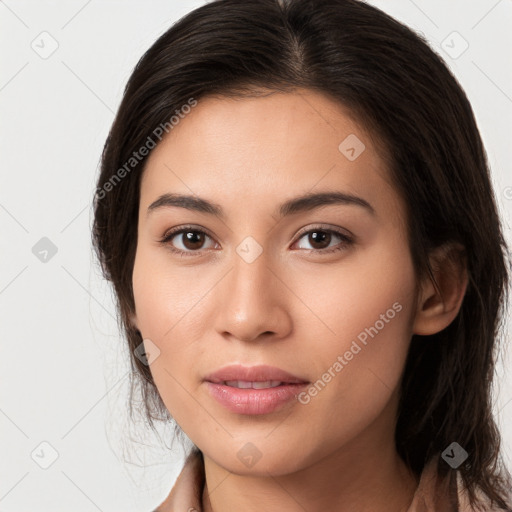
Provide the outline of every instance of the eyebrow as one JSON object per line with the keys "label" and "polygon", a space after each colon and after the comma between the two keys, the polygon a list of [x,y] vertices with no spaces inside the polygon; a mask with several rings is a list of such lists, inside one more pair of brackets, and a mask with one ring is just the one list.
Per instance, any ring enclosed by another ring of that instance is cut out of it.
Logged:
{"label": "eyebrow", "polygon": [[[372,215],[376,215],[375,209],[365,200],[355,195],[339,192],[322,192],[318,193],[308,193],[288,200],[279,206],[277,211],[280,218],[302,212],[309,211],[325,206],[333,204],[349,205],[361,207]],[[178,207],[193,211],[214,215],[222,219],[225,219],[224,211],[220,205],[197,196],[171,193],[166,193],[157,198],[148,208],[147,215],[158,209],[168,207]]]}

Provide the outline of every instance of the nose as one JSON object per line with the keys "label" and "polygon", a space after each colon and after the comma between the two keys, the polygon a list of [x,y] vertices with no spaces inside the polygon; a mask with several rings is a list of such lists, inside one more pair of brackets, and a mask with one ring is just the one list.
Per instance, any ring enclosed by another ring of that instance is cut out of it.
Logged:
{"label": "nose", "polygon": [[225,337],[251,342],[260,339],[275,338],[282,338],[288,335],[292,329],[292,321],[289,310],[290,292],[278,270],[270,268],[268,259],[264,252],[251,263],[245,260],[234,252],[232,267],[227,276],[222,280],[221,289],[217,291],[217,312],[215,326],[218,333]]}

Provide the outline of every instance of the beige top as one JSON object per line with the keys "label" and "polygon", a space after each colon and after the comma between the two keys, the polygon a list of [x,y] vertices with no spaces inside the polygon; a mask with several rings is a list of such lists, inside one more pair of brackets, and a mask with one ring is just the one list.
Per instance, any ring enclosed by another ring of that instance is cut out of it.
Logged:
{"label": "beige top", "polygon": [[[449,479],[438,478],[436,469],[438,457],[435,457],[426,465],[421,475],[418,487],[407,512],[476,512],[469,504],[466,493],[462,489],[462,485],[459,473],[457,471],[457,489],[449,489]],[[195,448],[187,458],[182,469],[168,497],[152,512],[203,512],[202,505],[202,496],[205,480],[204,465],[199,451]],[[485,509],[490,512],[500,509],[489,508]]]}

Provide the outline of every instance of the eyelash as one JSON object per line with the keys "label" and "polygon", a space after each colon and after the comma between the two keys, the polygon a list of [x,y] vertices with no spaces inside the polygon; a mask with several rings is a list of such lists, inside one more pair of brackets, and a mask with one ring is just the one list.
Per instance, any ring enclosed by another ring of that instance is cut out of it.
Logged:
{"label": "eyelash", "polygon": [[[323,254],[331,254],[345,249],[354,243],[354,240],[350,237],[342,232],[331,228],[328,229],[321,226],[316,226],[298,234],[297,241],[309,234],[313,232],[320,232],[334,234],[343,240],[338,245],[330,249],[300,249],[304,251],[313,252]],[[201,254],[202,250],[192,251],[193,250],[183,251],[172,246],[171,241],[176,235],[191,232],[204,234],[210,238],[213,238],[202,229],[198,229],[193,226],[184,226],[182,227],[175,228],[165,233],[159,243],[166,246],[172,252],[186,257]]]}

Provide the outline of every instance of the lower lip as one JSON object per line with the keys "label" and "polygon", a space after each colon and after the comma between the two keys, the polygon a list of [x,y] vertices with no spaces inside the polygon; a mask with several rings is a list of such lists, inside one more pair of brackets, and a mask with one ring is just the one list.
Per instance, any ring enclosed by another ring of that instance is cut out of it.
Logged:
{"label": "lower lip", "polygon": [[281,385],[273,388],[257,389],[246,389],[231,387],[223,384],[219,384],[206,381],[210,394],[222,405],[232,412],[249,415],[258,415],[271,413],[286,403],[297,399],[297,395],[309,384],[293,384]]}

